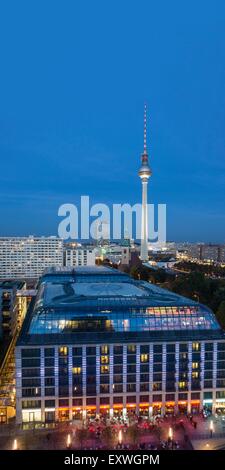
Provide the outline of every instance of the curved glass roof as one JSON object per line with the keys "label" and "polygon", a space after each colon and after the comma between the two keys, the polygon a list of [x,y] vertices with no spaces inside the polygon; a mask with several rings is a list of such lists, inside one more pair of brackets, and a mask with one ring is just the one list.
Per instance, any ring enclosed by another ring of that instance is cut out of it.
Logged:
{"label": "curved glass roof", "polygon": [[72,271],[47,274],[41,280],[34,306],[32,310],[28,332],[31,335],[88,332],[145,332],[169,330],[177,331],[186,330],[215,330],[220,328],[213,313],[206,307],[198,303],[169,291],[143,281],[137,281],[124,274],[110,268],[97,268],[77,268]]}

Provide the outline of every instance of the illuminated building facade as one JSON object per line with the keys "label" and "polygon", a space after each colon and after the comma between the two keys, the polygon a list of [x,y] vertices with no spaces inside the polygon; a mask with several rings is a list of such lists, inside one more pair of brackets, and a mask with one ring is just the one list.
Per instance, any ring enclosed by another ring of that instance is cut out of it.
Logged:
{"label": "illuminated building facade", "polygon": [[37,295],[29,307],[16,348],[16,375],[17,423],[48,422],[81,419],[102,414],[111,416],[126,415],[132,413],[148,416],[158,414],[201,411],[205,406],[214,412],[225,411],[225,335],[219,326],[213,313],[206,307],[198,303],[143,281],[137,281],[116,270],[100,266],[101,267],[82,267],[66,272],[52,272],[44,276],[40,281]]}
{"label": "illuminated building facade", "polygon": [[36,279],[40,277],[46,269],[52,266],[63,266],[63,240],[56,237],[36,237],[30,236],[28,237],[0,237],[0,279]]}
{"label": "illuminated building facade", "polygon": [[4,338],[8,336],[13,336],[20,329],[26,312],[26,308],[27,304],[26,297],[23,296],[23,292],[26,288],[26,283],[23,281],[9,281],[0,281],[0,339]]}
{"label": "illuminated building facade", "polygon": [[73,247],[72,244],[68,243],[64,245],[64,264],[66,267],[85,266],[94,266],[95,264],[95,249],[91,247],[82,247],[84,246]]}

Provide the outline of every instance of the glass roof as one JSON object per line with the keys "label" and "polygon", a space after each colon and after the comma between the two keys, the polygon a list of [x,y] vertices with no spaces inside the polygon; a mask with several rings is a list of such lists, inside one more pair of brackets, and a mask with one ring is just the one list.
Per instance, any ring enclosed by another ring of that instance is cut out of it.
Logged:
{"label": "glass roof", "polygon": [[148,332],[162,330],[188,330],[215,330],[220,328],[213,313],[206,307],[198,303],[169,291],[143,281],[137,281],[124,274],[110,268],[93,268],[88,269],[82,268],[76,269],[71,272],[52,273],[42,277],[35,303],[31,315],[28,334],[44,334],[89,332],[142,332]]}

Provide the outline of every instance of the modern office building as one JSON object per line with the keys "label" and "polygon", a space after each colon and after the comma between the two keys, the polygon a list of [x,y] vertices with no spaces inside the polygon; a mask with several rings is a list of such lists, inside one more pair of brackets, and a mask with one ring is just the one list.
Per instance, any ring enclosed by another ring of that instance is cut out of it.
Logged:
{"label": "modern office building", "polygon": [[33,299],[25,319],[16,347],[16,372],[17,422],[47,422],[79,419],[99,415],[116,416],[136,413],[147,416],[158,414],[199,411],[206,407],[215,412],[225,412],[225,335],[219,326],[213,313],[206,307],[198,303],[143,281],[137,281],[116,270],[100,266],[76,268],[70,271],[54,272],[44,275],[40,281],[37,296]]}
{"label": "modern office building", "polygon": [[23,293],[26,288],[26,283],[23,281],[4,281],[0,283],[0,339],[7,336],[13,336],[21,327],[26,311],[27,300]]}
{"label": "modern office building", "polygon": [[63,266],[63,240],[56,237],[36,237],[30,236],[28,237],[0,237],[0,279],[36,279],[40,277],[46,269],[52,266]]}
{"label": "modern office building", "polygon": [[95,264],[96,249],[94,247],[82,246],[76,246],[75,244],[71,243],[65,243],[64,246],[64,266],[68,267],[85,266],[94,266]]}

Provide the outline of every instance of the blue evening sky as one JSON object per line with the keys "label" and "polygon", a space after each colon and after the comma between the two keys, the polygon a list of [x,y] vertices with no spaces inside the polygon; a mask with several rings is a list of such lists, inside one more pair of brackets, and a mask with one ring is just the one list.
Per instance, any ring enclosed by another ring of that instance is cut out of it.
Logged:
{"label": "blue evening sky", "polygon": [[57,214],[59,205],[67,202],[78,204],[81,195],[89,194],[92,202],[127,202],[133,204],[141,200],[140,180],[137,175],[143,143],[143,104],[147,101],[149,112],[148,143],[153,174],[149,186],[149,202],[167,203],[168,239],[180,240],[225,242],[225,222],[225,27],[225,0],[191,0],[187,2],[162,0],[118,0],[14,1],[8,0],[0,5],[0,199],[0,235],[57,234],[58,219]]}

